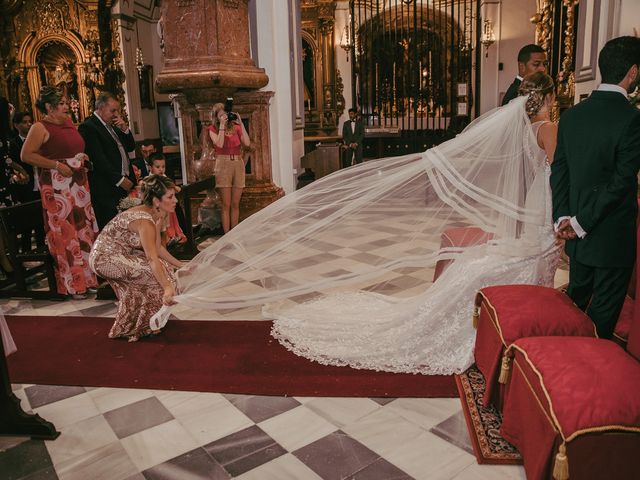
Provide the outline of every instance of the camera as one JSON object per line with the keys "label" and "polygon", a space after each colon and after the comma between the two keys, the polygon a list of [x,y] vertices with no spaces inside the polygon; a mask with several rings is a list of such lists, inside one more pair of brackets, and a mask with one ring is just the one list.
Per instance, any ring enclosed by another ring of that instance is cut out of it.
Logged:
{"label": "camera", "polygon": [[233,111],[232,113],[233,103],[233,98],[229,97],[228,97],[225,102],[224,109],[227,115],[228,122],[232,122],[238,119],[237,115]]}

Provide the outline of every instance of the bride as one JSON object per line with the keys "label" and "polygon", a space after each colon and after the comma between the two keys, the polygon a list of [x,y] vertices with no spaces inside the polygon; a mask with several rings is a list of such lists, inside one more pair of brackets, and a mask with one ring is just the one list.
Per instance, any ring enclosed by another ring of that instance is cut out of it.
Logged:
{"label": "bride", "polygon": [[[419,154],[370,161],[332,174],[280,200],[244,221],[178,272],[179,304],[207,311],[261,305],[264,318],[273,319],[272,335],[294,353],[324,364],[397,372],[448,374],[464,371],[473,361],[474,330],[472,326],[473,294],[482,287],[499,284],[536,284],[552,286],[559,254],[552,226],[549,164],[555,150],[556,126],[549,121],[549,107],[553,100],[553,80],[544,73],[536,73],[521,83],[521,97],[476,119],[456,138]],[[152,321],[158,328],[165,323],[169,312],[161,311]],[[455,234],[459,241],[447,242]],[[431,282],[435,268],[439,276]]]}

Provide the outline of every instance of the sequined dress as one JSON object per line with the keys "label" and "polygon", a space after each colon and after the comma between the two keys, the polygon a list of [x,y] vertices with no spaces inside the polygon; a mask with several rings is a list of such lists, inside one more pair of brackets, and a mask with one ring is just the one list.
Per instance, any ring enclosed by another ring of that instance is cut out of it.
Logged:
{"label": "sequined dress", "polygon": [[[162,304],[163,289],[154,276],[141,244],[139,235],[127,228],[132,221],[145,220],[155,223],[152,216],[146,212],[138,210],[128,210],[121,213],[111,220],[100,233],[91,252],[89,259],[90,266],[95,273],[109,282],[118,297],[119,303],[115,321],[109,333],[110,338],[124,337],[134,341],[151,333],[149,323],[151,316],[161,308]],[[160,259],[169,280],[175,285],[174,269],[168,262]]]}

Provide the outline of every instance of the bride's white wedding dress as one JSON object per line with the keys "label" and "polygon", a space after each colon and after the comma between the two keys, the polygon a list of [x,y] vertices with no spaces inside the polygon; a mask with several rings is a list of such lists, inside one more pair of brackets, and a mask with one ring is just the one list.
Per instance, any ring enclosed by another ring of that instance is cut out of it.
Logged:
{"label": "bride's white wedding dress", "polygon": [[[284,346],[298,355],[323,364],[357,368],[432,375],[458,373],[467,369],[473,362],[475,331],[472,325],[473,300],[477,291],[486,286],[508,284],[532,284],[552,286],[559,257],[559,248],[556,244],[551,215],[550,166],[541,153],[542,161],[527,195],[526,205],[544,205],[546,220],[543,225],[531,228],[515,242],[522,244],[512,249],[513,239],[501,244],[500,240],[466,249],[424,293],[410,299],[398,299],[364,291],[335,294],[292,306],[267,305],[263,310],[264,317],[274,319],[272,333]],[[531,125],[536,135],[541,123]],[[526,256],[527,249],[536,253]]]}
{"label": "bride's white wedding dress", "polygon": [[[423,153],[371,161],[338,171],[282,198],[241,223],[178,271],[178,306],[210,311],[262,305],[265,317],[274,319],[273,335],[293,352],[322,363],[398,372],[445,374],[462,371],[471,363],[475,332],[472,327],[472,304],[476,290],[488,285],[521,283],[552,285],[558,254],[552,229],[548,162],[536,139],[538,125],[531,125],[525,110],[525,98],[519,98],[478,118],[457,137]],[[426,280],[417,297],[400,292],[397,297],[375,294],[377,286],[399,278],[394,287],[410,289],[417,277],[427,279],[437,261],[452,261],[434,284]],[[440,244],[441,236],[451,228],[464,229],[469,227],[480,228],[494,239],[487,243],[448,247]],[[152,319],[152,328],[164,326],[170,310],[165,308]],[[402,277],[406,271],[421,271],[415,278]]]}

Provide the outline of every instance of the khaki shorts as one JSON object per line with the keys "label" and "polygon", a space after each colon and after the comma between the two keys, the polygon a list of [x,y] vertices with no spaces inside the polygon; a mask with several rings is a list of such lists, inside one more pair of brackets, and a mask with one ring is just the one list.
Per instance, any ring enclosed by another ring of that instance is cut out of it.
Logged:
{"label": "khaki shorts", "polygon": [[245,188],[245,166],[242,155],[217,155],[214,172],[216,179],[216,187],[223,188],[228,188],[232,187],[237,188]]}

